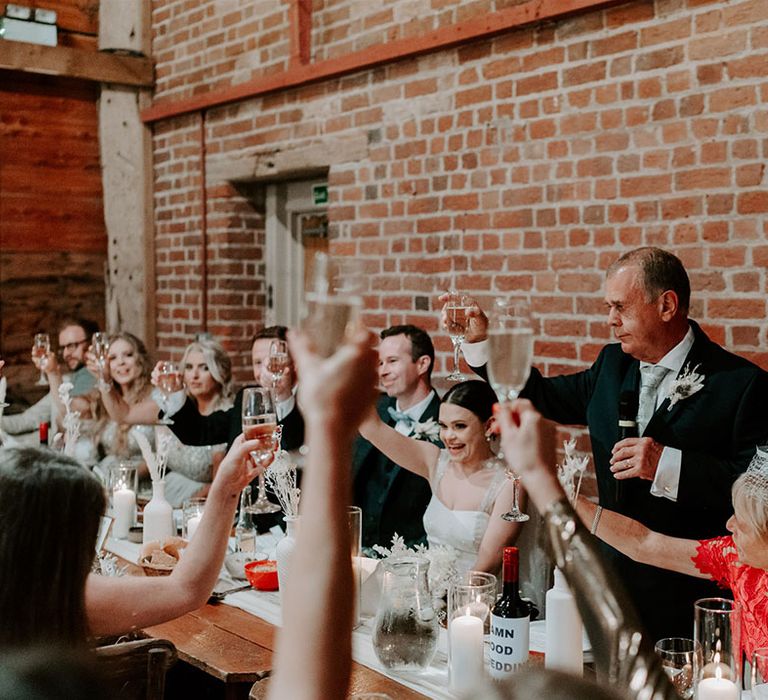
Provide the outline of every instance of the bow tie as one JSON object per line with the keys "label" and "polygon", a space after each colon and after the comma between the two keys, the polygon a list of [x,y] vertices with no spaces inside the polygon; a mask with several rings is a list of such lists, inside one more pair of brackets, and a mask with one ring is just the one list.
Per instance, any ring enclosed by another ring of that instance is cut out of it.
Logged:
{"label": "bow tie", "polygon": [[407,423],[409,428],[416,424],[418,421],[408,414],[404,412],[396,410],[394,407],[388,407],[388,412],[391,417],[396,423],[401,421]]}

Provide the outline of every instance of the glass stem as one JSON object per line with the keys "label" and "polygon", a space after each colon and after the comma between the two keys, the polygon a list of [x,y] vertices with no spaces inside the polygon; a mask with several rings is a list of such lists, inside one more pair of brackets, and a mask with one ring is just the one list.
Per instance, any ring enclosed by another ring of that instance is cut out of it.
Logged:
{"label": "glass stem", "polygon": [[519,505],[519,490],[518,486],[519,480],[519,476],[512,476],[513,486],[513,506],[512,508],[513,512],[518,513],[520,512]]}
{"label": "glass stem", "polygon": [[258,491],[257,500],[260,502],[267,500],[266,495],[265,477],[263,472],[258,475]]}
{"label": "glass stem", "polygon": [[453,373],[458,375],[459,371],[460,354],[461,340],[454,340],[453,343],[454,356],[453,357]]}

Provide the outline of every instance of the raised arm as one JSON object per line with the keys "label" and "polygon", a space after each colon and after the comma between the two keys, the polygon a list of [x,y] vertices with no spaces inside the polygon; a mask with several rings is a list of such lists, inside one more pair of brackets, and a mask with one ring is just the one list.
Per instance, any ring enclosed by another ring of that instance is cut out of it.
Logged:
{"label": "raised arm", "polygon": [[429,480],[432,472],[438,461],[440,450],[435,444],[424,440],[415,440],[400,433],[383,422],[374,408],[372,407],[360,425],[360,434],[396,464],[412,472]]}
{"label": "raised arm", "polygon": [[697,569],[693,561],[697,553],[697,541],[671,537],[650,530],[639,522],[612,511],[602,509],[597,517],[597,505],[581,497],[576,505],[576,510],[583,523],[599,538],[634,560],[643,563],[700,578],[710,578]]}
{"label": "raised arm", "polygon": [[199,607],[205,603],[217,580],[223,561],[240,492],[258,473],[248,455],[249,450],[255,448],[258,441],[245,441],[240,437],[222,461],[209,493],[201,524],[171,575],[167,577],[105,577],[93,574],[89,576],[86,588],[86,607],[91,633],[95,635],[121,634],[131,630],[163,622],[175,618]]}
{"label": "raised arm", "polygon": [[377,355],[372,348],[373,336],[361,331],[352,343],[343,345],[331,358],[324,360],[311,354],[303,336],[290,336],[290,346],[301,377],[299,399],[303,408],[309,450],[302,489],[301,520],[291,566],[307,575],[291,576],[283,594],[285,602],[283,624],[278,636],[274,673],[271,677],[268,694],[269,700],[333,700],[346,697],[350,671],[353,585],[351,568],[348,514],[351,492],[350,465],[353,439],[360,418],[374,402]]}

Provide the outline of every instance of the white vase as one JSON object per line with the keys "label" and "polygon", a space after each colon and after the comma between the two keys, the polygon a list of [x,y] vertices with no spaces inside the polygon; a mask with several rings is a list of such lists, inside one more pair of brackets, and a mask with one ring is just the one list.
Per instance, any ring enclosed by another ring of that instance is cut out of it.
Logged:
{"label": "white vase", "polygon": [[288,578],[290,561],[295,545],[296,530],[298,526],[298,516],[285,516],[286,528],[286,535],[277,543],[275,555],[277,566],[280,601],[282,607],[283,595]]}
{"label": "white vase", "polygon": [[143,512],[143,543],[154,541],[162,541],[175,535],[175,531],[172,505],[165,499],[165,480],[152,480],[152,498],[146,505]]}

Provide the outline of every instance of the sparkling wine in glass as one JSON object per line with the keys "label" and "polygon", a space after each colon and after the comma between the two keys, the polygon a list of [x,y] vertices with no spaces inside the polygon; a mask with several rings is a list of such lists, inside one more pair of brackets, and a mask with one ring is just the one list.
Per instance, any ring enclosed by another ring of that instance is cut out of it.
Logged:
{"label": "sparkling wine in glass", "polygon": [[453,367],[446,379],[453,382],[463,381],[468,378],[459,370],[459,361],[460,349],[465,337],[467,322],[467,313],[473,301],[467,296],[454,291],[449,291],[444,307],[447,330],[453,346]]}
{"label": "sparkling wine in glass", "polygon": [[[180,374],[179,369],[175,363],[167,361],[160,363],[158,370],[158,384],[162,397],[162,408],[165,413],[169,409],[168,402],[170,397],[174,392],[179,390],[180,380]],[[175,422],[165,415],[157,422],[164,425],[171,425]]]}
{"label": "sparkling wine in glass", "polygon": [[[490,383],[500,400],[506,402],[516,399],[528,379],[533,353],[533,332],[528,301],[523,298],[498,298],[495,302],[489,318],[488,335],[489,354],[488,363],[488,374]],[[520,510],[518,488],[519,478],[512,465],[506,464],[506,474],[513,482],[513,503],[511,509],[500,517],[511,522],[523,522],[528,520],[529,516]],[[500,452],[499,457],[505,459]]]}
{"label": "sparkling wine in glass", "polygon": [[47,357],[50,350],[50,336],[46,333],[37,333],[34,337],[32,352],[32,358],[35,365],[40,371],[40,375],[36,384],[42,386],[49,385],[45,375],[45,368],[47,364]]}
{"label": "sparkling wine in glass", "polygon": [[[257,387],[255,388],[246,388],[243,393],[242,414],[242,426],[244,435],[247,440],[258,440],[258,446],[250,452],[251,457],[256,465],[266,468],[271,464],[274,459],[276,448],[275,435],[277,431],[275,404],[271,390],[265,388]],[[258,493],[256,499],[249,508],[249,512],[255,514],[279,512],[280,506],[269,501],[266,495],[266,487],[263,471],[258,478]]]}
{"label": "sparkling wine in glass", "polygon": [[271,374],[272,380],[272,387],[275,388],[278,382],[284,373],[290,366],[290,359],[286,342],[281,340],[274,340],[270,345],[270,349],[268,359],[268,370]]}
{"label": "sparkling wine in glass", "polygon": [[97,332],[92,335],[91,345],[92,351],[97,363],[99,375],[98,380],[100,385],[104,386],[104,370],[107,366],[109,351],[109,337],[107,333],[101,332]]}
{"label": "sparkling wine in glass", "polygon": [[332,257],[319,252],[315,257],[314,262],[312,291],[306,293],[306,313],[301,325],[302,329],[309,337],[315,352],[321,356],[326,357],[333,355],[346,336],[349,328],[357,321],[362,305],[362,294],[364,286],[364,275],[361,261],[347,257]]}

